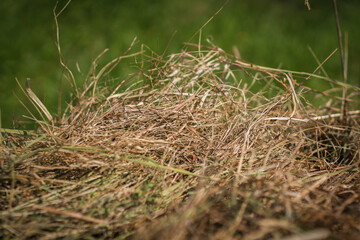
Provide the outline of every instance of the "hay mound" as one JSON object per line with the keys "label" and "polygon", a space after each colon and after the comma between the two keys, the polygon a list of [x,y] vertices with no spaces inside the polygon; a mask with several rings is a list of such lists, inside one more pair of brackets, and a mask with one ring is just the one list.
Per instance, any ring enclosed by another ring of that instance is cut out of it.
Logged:
{"label": "hay mound", "polygon": [[[188,50],[165,57],[143,54],[134,57],[141,67],[141,72],[133,76],[132,85],[125,87],[125,81],[113,90],[98,85],[99,81],[105,72],[115,67],[117,61],[111,62],[87,80],[83,91],[69,107],[57,127],[39,120],[42,132],[7,131],[2,140],[1,175],[1,237],[27,239],[253,239],[353,239],[360,234],[359,181],[359,144],[360,133],[358,111],[352,111],[340,122],[337,105],[328,106],[326,115],[309,103],[315,99],[335,103],[340,95],[336,91],[319,93],[305,84],[310,78],[309,74],[278,70],[250,64],[226,53],[215,46],[209,48],[189,45]],[[350,94],[359,90],[348,86]],[[317,81],[331,81],[318,76]],[[359,103],[352,99],[348,99],[351,104]]]}

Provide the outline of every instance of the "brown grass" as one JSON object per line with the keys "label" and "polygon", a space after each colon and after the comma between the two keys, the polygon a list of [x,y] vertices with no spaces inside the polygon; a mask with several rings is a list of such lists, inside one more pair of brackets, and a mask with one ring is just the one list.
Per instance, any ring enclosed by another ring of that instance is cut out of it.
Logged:
{"label": "brown grass", "polygon": [[[119,63],[116,59],[100,70],[94,69],[58,124],[37,120],[41,128],[38,132],[2,129],[0,218],[1,224],[0,237],[4,239],[239,239],[355,239],[360,233],[359,141],[360,136],[359,111],[349,111],[345,122],[338,121],[342,84],[320,76],[262,67],[242,61],[215,46],[205,47],[188,44],[185,51],[165,57],[146,51],[131,55],[140,67],[140,72],[133,76],[132,85],[125,81],[115,88],[101,86],[101,79]],[[305,85],[311,80],[332,82],[335,87],[330,91],[320,92]],[[358,106],[358,100],[354,97],[360,89],[347,85],[350,106]],[[320,101],[329,103],[324,107],[315,107],[308,102]]]}

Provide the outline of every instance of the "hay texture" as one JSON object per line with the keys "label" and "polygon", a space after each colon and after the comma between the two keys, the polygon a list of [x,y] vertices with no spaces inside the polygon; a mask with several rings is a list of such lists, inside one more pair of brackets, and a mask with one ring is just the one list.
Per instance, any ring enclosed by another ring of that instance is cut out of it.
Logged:
{"label": "hay texture", "polygon": [[[165,57],[147,50],[118,58],[101,68],[95,63],[81,91],[76,86],[74,99],[60,119],[49,119],[43,109],[38,110],[45,117],[36,119],[39,125],[39,131],[2,130],[1,163],[0,235],[2,239],[268,239],[357,239],[360,233],[359,139],[360,135],[357,94],[359,89],[316,75],[268,68],[245,62],[215,46],[201,46],[187,44],[182,52]],[[116,87],[107,87],[103,84],[109,73],[123,57],[132,57],[140,70],[128,80],[124,80]],[[348,90],[347,115],[340,115],[341,91],[345,86]],[[320,81],[333,86],[330,90],[324,91],[311,88],[311,81]]]}

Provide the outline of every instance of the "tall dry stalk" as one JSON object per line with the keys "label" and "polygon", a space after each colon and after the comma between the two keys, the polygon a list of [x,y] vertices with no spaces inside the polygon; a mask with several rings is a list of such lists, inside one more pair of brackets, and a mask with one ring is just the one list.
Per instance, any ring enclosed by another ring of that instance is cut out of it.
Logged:
{"label": "tall dry stalk", "polygon": [[[346,72],[347,67],[345,65],[344,53],[343,49],[342,40],[342,35],[339,20],[338,12],[337,7],[336,0],[333,0],[333,7],[336,24],[337,29],[338,41],[340,52],[341,59],[342,73],[343,81],[345,85],[347,83],[347,70]],[[347,104],[346,96],[347,94],[347,87],[345,86],[343,88],[342,99],[341,112],[341,116],[340,120],[343,122],[344,122],[346,118]]]}

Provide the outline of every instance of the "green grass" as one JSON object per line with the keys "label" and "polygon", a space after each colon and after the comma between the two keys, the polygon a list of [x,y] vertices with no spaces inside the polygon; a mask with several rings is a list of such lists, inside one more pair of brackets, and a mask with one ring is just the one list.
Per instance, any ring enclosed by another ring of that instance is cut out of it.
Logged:
{"label": "green grass", "polygon": [[[72,69],[79,84],[86,78],[94,58],[106,48],[110,49],[100,61],[100,65],[120,55],[127,49],[134,37],[138,38],[137,51],[144,42],[157,53],[161,55],[166,48],[168,53],[177,52],[183,47],[183,42],[189,41],[194,34],[221,6],[224,2],[212,0],[183,1],[179,2],[161,0],[153,1],[140,0],[134,1],[113,1],[107,0],[99,2],[73,1],[59,18],[61,47],[64,58],[68,66]],[[286,1],[232,1],[228,3],[223,10],[202,30],[202,41],[209,37],[219,46],[230,52],[234,45],[239,49],[242,58],[260,65],[272,67],[280,67],[300,71],[311,72],[318,66],[309,51],[308,46],[313,49],[320,61],[324,60],[337,46],[337,41],[335,23],[330,2],[311,1],[312,10],[308,11],[302,0]],[[55,4],[51,1],[43,1],[29,2],[24,0],[15,2],[5,1],[0,2],[0,29],[4,37],[0,39],[1,48],[0,53],[0,81],[2,85],[0,97],[3,127],[21,127],[24,120],[21,115],[26,114],[13,93],[22,96],[15,82],[15,76],[23,83],[27,77],[32,78],[32,89],[52,112],[56,115],[58,106],[58,90],[61,83],[63,110],[70,97],[70,89],[64,78],[64,72],[59,63],[55,40],[54,23],[52,12]],[[342,30],[349,33],[349,81],[357,84],[360,74],[359,66],[360,62],[360,34],[358,30],[360,3],[340,1],[338,5]],[[324,66],[331,78],[341,79],[341,70],[338,52]],[[108,79],[118,77],[121,79],[136,68],[117,68]],[[60,1],[58,10],[64,5],[66,1]],[[198,42],[197,35],[192,42]],[[77,72],[77,63],[81,71]]]}

